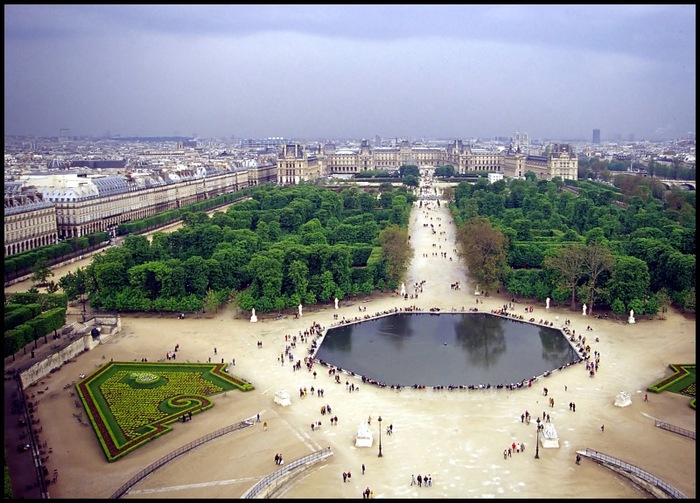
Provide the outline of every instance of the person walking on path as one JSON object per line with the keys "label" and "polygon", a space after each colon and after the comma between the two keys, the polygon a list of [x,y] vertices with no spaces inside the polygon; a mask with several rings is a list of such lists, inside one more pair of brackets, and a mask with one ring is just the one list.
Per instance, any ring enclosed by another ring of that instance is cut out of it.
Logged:
{"label": "person walking on path", "polygon": [[342,473],[343,481],[344,483],[347,482],[347,473],[345,472]]}
{"label": "person walking on path", "polygon": [[579,465],[580,465],[581,457],[580,453],[579,455],[578,453],[576,456],[576,464]]}
{"label": "person walking on path", "polygon": [[601,432],[604,432],[604,428],[605,428],[603,423],[601,426]]}
{"label": "person walking on path", "polygon": [[416,485],[417,483],[416,478],[414,474],[412,474],[411,477],[411,486]]}
{"label": "person walking on path", "polygon": [[365,474],[365,470],[366,468],[364,462],[361,466],[362,473],[363,475]]}

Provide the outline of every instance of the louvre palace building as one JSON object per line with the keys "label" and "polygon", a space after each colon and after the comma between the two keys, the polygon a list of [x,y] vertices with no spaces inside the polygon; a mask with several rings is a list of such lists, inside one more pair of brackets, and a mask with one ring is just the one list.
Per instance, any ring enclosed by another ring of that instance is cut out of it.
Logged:
{"label": "louvre palace building", "polygon": [[406,140],[393,147],[372,147],[368,140],[362,140],[358,148],[336,148],[332,143],[308,148],[300,143],[283,144],[277,158],[277,184],[291,185],[303,182],[312,182],[321,178],[334,175],[353,175],[364,171],[379,170],[394,171],[405,165],[414,165],[426,169],[449,165],[454,166],[456,174],[483,173],[499,173],[506,177],[522,177],[530,170],[540,179],[550,180],[556,177],[575,180],[578,176],[578,159],[570,144],[553,144],[546,155],[534,156],[522,152],[526,145],[519,145],[519,134],[513,147],[506,149],[471,148],[458,139],[446,147],[413,146]]}

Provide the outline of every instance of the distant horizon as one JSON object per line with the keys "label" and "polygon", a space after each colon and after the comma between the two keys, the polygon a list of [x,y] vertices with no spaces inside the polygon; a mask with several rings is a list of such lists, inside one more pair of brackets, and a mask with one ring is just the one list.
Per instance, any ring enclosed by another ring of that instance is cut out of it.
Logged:
{"label": "distant horizon", "polygon": [[[248,136],[230,136],[202,137],[190,135],[172,134],[146,135],[121,135],[117,134],[108,136],[83,134],[69,134],[65,136],[55,135],[15,134],[5,134],[6,137],[45,139],[60,139],[75,140],[79,139],[100,140],[159,139],[207,141],[212,140],[235,141],[247,140],[280,139],[296,142],[310,142],[314,141],[333,142],[339,141],[348,142],[367,140],[373,142],[376,137],[353,137],[347,138],[315,137]],[[398,136],[380,137],[382,141],[435,141],[439,142],[464,141],[481,141],[488,142],[509,140],[513,138],[514,134],[509,135],[499,135],[492,137],[477,136],[461,137],[429,137],[425,136],[405,137]],[[645,138],[625,138],[609,139],[601,138],[600,143],[637,142],[662,143],[686,140],[695,140],[693,131],[686,134],[693,136],[654,140]],[[561,142],[593,143],[591,138],[535,138],[528,135],[531,145],[534,140],[538,144]]]}

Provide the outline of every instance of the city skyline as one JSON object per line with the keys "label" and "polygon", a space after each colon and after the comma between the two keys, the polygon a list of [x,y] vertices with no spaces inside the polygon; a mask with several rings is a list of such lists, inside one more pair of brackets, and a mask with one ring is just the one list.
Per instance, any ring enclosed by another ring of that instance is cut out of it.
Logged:
{"label": "city skyline", "polygon": [[599,129],[603,141],[615,138],[663,141],[695,134],[695,5],[541,5],[441,6],[417,5],[241,5],[213,6],[181,5],[5,5],[5,135],[57,136],[61,130],[77,136],[193,136],[205,138],[253,137],[335,138],[414,137],[443,138],[498,137],[526,131],[531,138],[590,139],[592,130]]}

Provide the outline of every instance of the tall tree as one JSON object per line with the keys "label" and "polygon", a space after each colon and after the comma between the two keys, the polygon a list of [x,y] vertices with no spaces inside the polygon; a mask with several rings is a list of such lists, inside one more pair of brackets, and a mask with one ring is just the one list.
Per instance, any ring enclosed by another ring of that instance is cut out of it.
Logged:
{"label": "tall tree", "polygon": [[592,316],[597,293],[603,289],[598,284],[599,278],[602,274],[611,270],[614,264],[614,258],[608,247],[598,242],[592,242],[583,248],[583,261],[582,266],[584,271],[588,277],[587,285],[589,290],[589,312]]}
{"label": "tall tree", "polygon": [[48,277],[54,276],[53,271],[48,267],[47,260],[43,258],[37,260],[35,264],[32,268],[32,281],[37,285],[42,285],[46,283]]}
{"label": "tall tree", "polygon": [[408,241],[408,235],[406,231],[395,225],[391,225],[380,232],[379,240],[382,250],[382,254],[388,265],[388,279],[398,284],[412,255],[412,249]]}
{"label": "tall tree", "polygon": [[508,240],[502,231],[492,226],[491,222],[484,217],[480,216],[470,219],[457,229],[457,238],[460,248],[460,255],[468,266],[469,271],[475,278],[484,290],[488,291],[498,288],[507,271],[507,252]]}
{"label": "tall tree", "polygon": [[557,272],[563,285],[571,289],[571,308],[576,310],[576,286],[584,274],[584,256],[583,247],[579,244],[561,246],[555,251],[553,255],[546,257],[544,261],[545,267],[549,268]]}
{"label": "tall tree", "polygon": [[650,281],[650,275],[648,266],[644,261],[635,257],[627,256],[616,257],[610,278],[607,283],[607,295],[611,303],[617,299],[623,302],[625,306],[629,306],[631,301],[644,299],[649,291]]}

